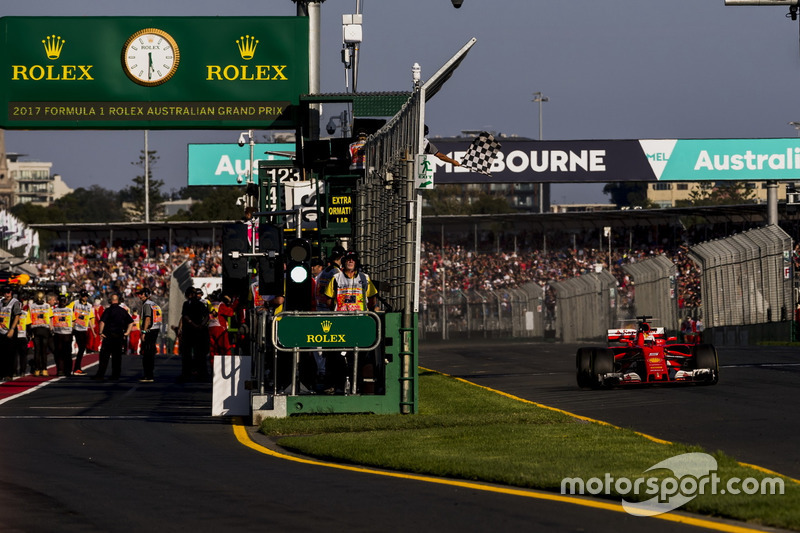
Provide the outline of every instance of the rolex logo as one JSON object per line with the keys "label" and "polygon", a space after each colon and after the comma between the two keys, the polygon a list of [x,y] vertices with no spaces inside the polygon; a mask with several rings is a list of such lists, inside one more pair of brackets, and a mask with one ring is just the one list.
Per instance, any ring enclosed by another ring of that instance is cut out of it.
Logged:
{"label": "rolex logo", "polygon": [[243,60],[249,60],[253,58],[256,48],[259,42],[254,36],[245,35],[236,40],[237,45],[241,56]]}
{"label": "rolex logo", "polygon": [[46,39],[42,40],[47,57],[51,60],[54,60],[59,58],[65,42],[60,36],[52,35],[46,37]]}
{"label": "rolex logo", "polygon": [[330,330],[332,326],[332,322],[328,320],[325,320],[321,322],[322,329],[324,333],[328,333]]}

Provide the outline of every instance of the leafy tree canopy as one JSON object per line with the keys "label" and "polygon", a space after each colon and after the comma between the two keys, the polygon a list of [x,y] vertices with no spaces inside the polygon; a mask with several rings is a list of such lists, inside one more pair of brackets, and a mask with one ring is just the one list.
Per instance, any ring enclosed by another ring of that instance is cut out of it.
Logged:
{"label": "leafy tree canopy", "polygon": [[190,220],[237,220],[242,218],[244,212],[242,206],[236,205],[236,201],[242,194],[242,187],[189,187],[193,191],[187,196],[194,199],[194,189],[207,189],[199,192],[202,200],[193,204],[187,212],[183,210],[168,219],[173,221]]}
{"label": "leafy tree canopy", "polygon": [[[128,209],[130,221],[145,221],[145,205],[149,206],[149,220],[154,220],[159,210],[159,206],[167,199],[161,190],[164,185],[164,180],[152,179],[153,169],[159,158],[154,151],[148,151],[146,155],[142,149],[138,161],[130,163],[144,170],[146,159],[148,164],[147,172],[133,179],[134,184],[123,189],[120,193],[122,201],[131,205]],[[148,190],[149,196],[144,192]]]}
{"label": "leafy tree canopy", "polygon": [[505,197],[484,192],[471,190],[457,185],[444,185],[423,192],[423,196],[427,203],[423,208],[423,215],[458,215],[504,213],[516,212]]}
{"label": "leafy tree canopy", "polygon": [[678,207],[694,206],[739,205],[753,202],[756,198],[756,193],[755,189],[749,188],[746,182],[717,182],[713,185],[707,182],[705,182],[691,190],[689,199],[676,202]]}
{"label": "leafy tree canopy", "polygon": [[107,190],[97,185],[93,185],[88,188],[79,188],[71,193],[60,198],[48,207],[28,203],[15,206],[11,209],[12,213],[27,224],[64,223],[89,223],[116,222],[125,221],[125,216],[122,209],[119,193]]}
{"label": "leafy tree canopy", "polygon": [[647,198],[648,182],[612,182],[605,185],[603,189],[603,193],[610,196],[611,203],[615,204],[618,207],[639,207],[647,209],[659,207]]}

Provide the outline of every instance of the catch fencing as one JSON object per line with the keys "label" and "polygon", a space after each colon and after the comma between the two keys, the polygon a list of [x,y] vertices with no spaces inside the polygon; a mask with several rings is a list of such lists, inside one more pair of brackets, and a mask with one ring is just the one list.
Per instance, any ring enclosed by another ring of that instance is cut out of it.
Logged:
{"label": "catch fencing", "polygon": [[677,298],[678,288],[678,275],[676,266],[667,256],[659,255],[640,262],[624,265],[623,269],[633,282],[633,292],[630,309],[630,317],[647,316],[652,317],[655,324],[665,327],[669,330],[677,328],[679,322]]}
{"label": "catch fencing", "polygon": [[[701,293],[704,304],[704,320],[707,328],[717,328],[716,344],[747,344],[756,340],[790,338],[794,307],[793,281],[794,277],[792,258],[792,238],[777,225],[771,225],[725,238],[705,242],[690,248],[690,256],[702,272]],[[761,326],[744,328],[740,326]]]}
{"label": "catch fencing", "polygon": [[[480,290],[428,291],[423,301],[420,316],[420,330],[424,339],[478,338],[483,337],[529,337],[566,342],[604,342],[609,329],[622,326],[638,315],[652,316],[655,324],[665,327],[669,335],[677,334],[681,319],[678,301],[678,289],[681,279],[676,265],[667,256],[657,256],[623,266],[633,285],[622,290],[616,278],[606,270],[592,272],[565,281],[551,282],[544,288],[535,283],[529,283],[518,288],[488,291]],[[748,344],[766,339],[791,341],[793,337],[793,313],[797,298],[792,260],[793,241],[782,229],[773,225],[725,238],[701,243],[690,248],[690,258],[696,263],[703,304],[686,313],[702,319],[705,326],[704,341],[716,344]]]}
{"label": "catch fencing", "polygon": [[480,290],[451,290],[427,293],[420,310],[420,333],[422,338],[430,340],[436,339],[510,337],[545,337],[546,333],[544,290],[537,283],[528,283],[517,288],[490,291]]}
{"label": "catch fencing", "polygon": [[607,330],[618,326],[618,301],[617,280],[606,269],[585,274],[579,277],[552,284],[556,297],[556,337],[563,342],[590,341],[606,341]]}
{"label": "catch fencing", "polygon": [[616,280],[610,273],[604,270],[564,281],[550,283],[546,288],[531,282],[518,287],[493,290],[450,290],[443,292],[428,292],[420,313],[422,338],[429,340],[439,339],[444,340],[459,338],[527,337],[543,339],[556,339],[566,343],[584,340],[604,340],[608,329],[615,327],[618,317]]}
{"label": "catch fencing", "polygon": [[415,273],[419,254],[417,241],[420,219],[414,210],[419,199],[414,177],[414,155],[418,150],[421,116],[425,104],[419,92],[415,92],[396,115],[384,126],[368,139],[365,149],[366,172],[357,188],[357,223],[354,239],[354,248],[360,252],[361,260],[374,280],[380,280],[383,309],[409,312],[415,307],[417,284]]}

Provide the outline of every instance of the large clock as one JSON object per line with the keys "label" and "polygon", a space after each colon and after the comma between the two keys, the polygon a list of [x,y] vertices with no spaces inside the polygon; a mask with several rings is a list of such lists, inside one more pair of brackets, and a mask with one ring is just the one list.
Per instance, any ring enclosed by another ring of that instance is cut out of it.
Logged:
{"label": "large clock", "polygon": [[123,48],[122,55],[122,62],[125,72],[130,79],[136,83],[145,86],[157,86],[169,80],[175,73],[179,65],[180,55],[178,45],[172,36],[163,30],[152,28],[146,28],[135,33],[128,38]]}

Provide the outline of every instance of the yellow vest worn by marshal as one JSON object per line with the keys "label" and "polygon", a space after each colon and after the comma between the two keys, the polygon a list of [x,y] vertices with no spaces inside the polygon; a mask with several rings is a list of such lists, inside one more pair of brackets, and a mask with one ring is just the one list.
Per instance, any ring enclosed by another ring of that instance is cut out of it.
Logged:
{"label": "yellow vest worn by marshal", "polygon": [[84,304],[77,300],[68,305],[73,310],[73,327],[74,331],[86,331],[94,326],[94,316],[92,304],[88,302]]}
{"label": "yellow vest worn by marshal", "polygon": [[49,304],[44,303],[42,304],[32,303],[29,305],[28,316],[30,327],[34,329],[42,328],[51,329],[52,309]]}
{"label": "yellow vest worn by marshal", "polygon": [[142,315],[140,318],[140,326],[144,325],[145,314],[144,311],[144,306],[149,305],[152,311],[152,322],[150,326],[148,331],[161,330],[163,319],[163,313],[161,308],[153,300],[147,299],[144,304],[143,309]]}
{"label": "yellow vest worn by marshal", "polygon": [[26,310],[23,310],[19,320],[18,325],[17,337],[23,339],[27,337],[26,329],[29,324],[29,316]]}
{"label": "yellow vest worn by marshal", "polygon": [[71,334],[73,330],[74,317],[73,310],[68,307],[64,307],[62,308],[56,308],[52,309],[52,324],[53,332],[57,334]]}
{"label": "yellow vest worn by marshal", "polygon": [[[21,313],[21,303],[15,298],[11,298],[7,304],[3,305],[0,299],[0,334],[6,334],[8,333],[14,318],[13,314],[15,309],[17,313]],[[18,327],[20,327],[18,323]]]}

